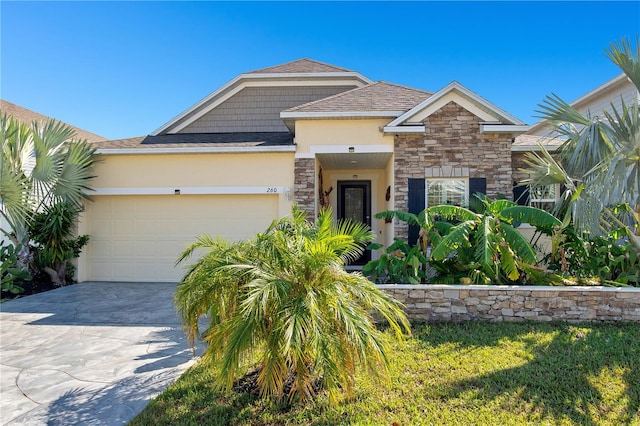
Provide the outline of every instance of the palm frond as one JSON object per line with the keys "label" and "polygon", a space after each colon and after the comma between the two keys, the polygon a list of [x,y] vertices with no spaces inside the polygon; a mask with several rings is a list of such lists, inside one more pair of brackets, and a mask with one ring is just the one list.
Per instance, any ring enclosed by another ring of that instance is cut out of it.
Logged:
{"label": "palm frond", "polygon": [[611,43],[608,49],[605,49],[605,55],[615,64],[619,67],[632,82],[635,86],[636,90],[640,91],[640,39],[638,35],[636,35],[635,44],[635,50],[631,45],[627,38],[623,38],[617,42]]}

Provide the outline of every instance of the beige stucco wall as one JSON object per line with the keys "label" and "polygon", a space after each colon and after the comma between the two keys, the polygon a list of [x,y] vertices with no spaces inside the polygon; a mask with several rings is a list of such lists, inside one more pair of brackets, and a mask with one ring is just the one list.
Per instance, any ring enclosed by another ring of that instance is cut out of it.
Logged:
{"label": "beige stucco wall", "polygon": [[393,136],[386,136],[379,130],[391,120],[387,118],[381,119],[348,119],[318,120],[297,120],[295,130],[296,130],[295,139],[297,146],[297,154],[303,154],[312,152],[313,146],[328,145],[342,145],[346,147],[361,145],[387,145],[392,148],[394,143]]}
{"label": "beige stucco wall", "polygon": [[[390,135],[384,135],[381,128],[389,122],[390,118],[377,118],[375,119],[347,119],[297,120],[295,140],[297,147],[296,155],[313,159],[317,154],[328,153],[347,153],[349,147],[355,147],[356,152],[377,153],[393,153],[394,138]],[[385,201],[386,190],[389,186],[393,187],[393,156],[384,166],[377,165],[379,168],[333,169],[328,168],[326,164],[322,164],[324,185],[325,191],[332,185],[334,189],[330,195],[330,203],[333,208],[337,208],[337,199],[338,195],[337,186],[337,181],[371,181],[371,212],[372,230],[376,237],[377,242],[387,245],[393,241],[393,224],[385,224],[383,220],[378,220],[373,217],[378,212],[391,209],[393,197],[390,202]],[[316,159],[316,169],[313,177],[316,182],[320,160]],[[377,258],[377,253],[373,252],[373,258]],[[298,187],[303,188],[303,184],[299,182]],[[316,189],[313,194],[318,194]]]}
{"label": "beige stucco wall", "polygon": [[[389,232],[388,226],[385,226],[384,221],[375,219],[375,214],[386,209],[385,193],[387,186],[391,184],[389,178],[384,170],[370,169],[364,170],[324,170],[324,180],[325,188],[333,187],[334,189],[330,195],[330,204],[335,211],[338,205],[338,181],[371,181],[371,226],[377,242],[386,245]],[[372,252],[373,258],[377,258],[376,254]]]}
{"label": "beige stucco wall", "polygon": [[182,154],[128,155],[101,155],[95,170],[96,178],[91,185],[95,188],[116,187],[156,187],[191,186],[293,186],[293,152],[286,153],[258,153]]}
{"label": "beige stucco wall", "polygon": [[[158,241],[157,250],[163,240],[166,249],[162,254],[166,259],[161,266],[149,262],[149,277],[154,277],[160,266],[173,270],[175,255],[184,245],[182,234],[191,242],[194,235],[206,232],[233,239],[257,232],[251,225],[258,222],[262,231],[271,220],[290,214],[293,179],[294,152],[286,153],[164,154],[138,155],[101,155],[94,171],[97,177],[91,185],[96,191],[80,219],[78,231],[94,237],[78,261],[78,277],[80,281],[92,279],[91,270],[100,261],[110,256],[114,258],[125,252],[116,247],[132,247],[138,257],[144,241]],[[114,280],[129,277],[138,280],[145,280],[144,270],[139,270],[140,262],[137,257],[129,257],[130,264],[138,264],[137,269],[128,264],[126,257],[118,259],[123,265],[120,271],[134,271],[130,275],[114,276]],[[141,237],[133,232],[124,232],[123,228],[136,223],[134,230],[142,232],[145,225],[156,228],[157,238],[148,233]],[[166,279],[172,280],[176,277],[167,271]],[[174,196],[174,189],[181,189],[181,195]],[[157,208],[153,208],[152,200],[157,200]],[[127,211],[130,217],[127,221],[123,219]],[[266,188],[277,190],[267,194]],[[191,232],[191,228],[198,229],[199,233]],[[114,252],[107,257],[107,250]],[[167,224],[171,224],[171,233]]]}

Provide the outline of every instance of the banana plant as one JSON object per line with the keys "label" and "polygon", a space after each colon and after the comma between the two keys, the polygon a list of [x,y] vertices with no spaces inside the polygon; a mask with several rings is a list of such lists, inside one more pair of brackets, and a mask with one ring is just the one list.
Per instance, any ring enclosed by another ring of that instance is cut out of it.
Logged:
{"label": "banana plant", "polygon": [[518,205],[512,201],[502,200],[491,201],[483,196],[476,195],[482,203],[483,209],[478,213],[463,207],[444,205],[427,208],[427,216],[436,217],[454,223],[448,228],[433,226],[429,233],[433,244],[430,260],[437,263],[447,262],[458,270],[467,269],[472,282],[486,284],[492,283],[501,284],[516,282],[524,277],[521,263],[532,265],[538,262],[536,254],[529,242],[515,227],[521,223],[527,223],[548,233],[561,225],[560,221],[548,212],[537,208]]}

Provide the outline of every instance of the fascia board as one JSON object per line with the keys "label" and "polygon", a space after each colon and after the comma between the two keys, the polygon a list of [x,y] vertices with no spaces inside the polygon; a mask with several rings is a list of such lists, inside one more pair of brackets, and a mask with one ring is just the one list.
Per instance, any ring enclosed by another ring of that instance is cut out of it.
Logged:
{"label": "fascia board", "polygon": [[347,111],[345,112],[280,112],[280,118],[283,119],[316,118],[377,118],[381,117],[383,118],[396,117],[405,111]]}
{"label": "fascia board", "polygon": [[[205,105],[217,97],[221,98],[216,102],[202,110],[172,131],[178,132],[241,90],[246,87],[257,87],[269,85],[267,83],[251,85],[249,82],[253,81],[282,81],[289,79],[302,78],[303,80],[295,81],[291,81],[289,85],[296,86],[301,86],[305,85],[316,86],[329,85],[332,79],[353,79],[362,83],[361,85],[371,84],[373,81],[356,72],[344,72],[340,73],[289,73],[271,74],[267,73],[249,74],[241,74],[219,88],[151,133],[154,136],[171,129],[174,125],[193,113],[199,108]],[[236,85],[240,85],[233,90],[228,91]],[[310,78],[316,78],[316,81],[309,81]]]}
{"label": "fascia board", "polygon": [[385,126],[382,131],[386,134],[408,134],[419,133],[421,134],[426,132],[426,126]]}
{"label": "fascia board", "polygon": [[531,126],[525,125],[514,125],[492,124],[480,124],[480,133],[487,132],[495,132],[499,133],[503,132],[516,133],[523,133],[529,130]]}
{"label": "fascia board", "polygon": [[128,155],[151,154],[195,154],[214,153],[218,154],[225,153],[259,153],[296,152],[296,146],[273,146],[271,147],[234,147],[222,148],[192,147],[170,148],[128,148],[98,149],[95,154],[104,155]]}
{"label": "fascia board", "polygon": [[[541,151],[541,149],[539,145],[512,145],[511,147],[511,151],[514,152],[522,152]],[[558,145],[544,145],[544,147],[547,151],[552,152],[557,150],[560,146]]]}

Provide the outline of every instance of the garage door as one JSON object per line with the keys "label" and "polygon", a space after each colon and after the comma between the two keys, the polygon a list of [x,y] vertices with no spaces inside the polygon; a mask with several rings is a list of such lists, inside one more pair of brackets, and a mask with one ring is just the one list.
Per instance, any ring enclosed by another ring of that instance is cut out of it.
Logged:
{"label": "garage door", "polygon": [[204,234],[220,235],[233,240],[243,239],[262,231],[278,216],[278,195],[201,195],[159,196],[153,195],[137,196],[119,195],[115,196],[96,196],[93,203],[88,203],[86,214],[87,232],[90,236],[90,241],[84,252],[88,279],[95,281],[124,281],[177,282],[184,273],[184,265],[174,267],[175,261],[189,243],[194,242],[196,236]]}

